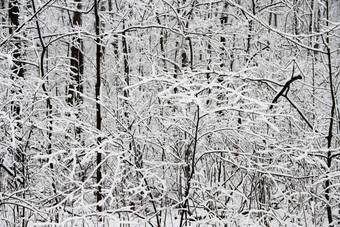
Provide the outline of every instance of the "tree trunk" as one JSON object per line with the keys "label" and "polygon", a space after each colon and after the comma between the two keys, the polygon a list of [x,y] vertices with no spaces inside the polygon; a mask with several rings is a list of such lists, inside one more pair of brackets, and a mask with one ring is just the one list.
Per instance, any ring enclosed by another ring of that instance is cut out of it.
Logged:
{"label": "tree trunk", "polygon": [[[328,148],[327,157],[327,163],[328,171],[330,171],[332,164],[332,152],[331,152],[333,133],[333,127],[335,115],[336,98],[335,97],[333,83],[332,67],[331,58],[331,53],[330,44],[329,33],[326,33],[327,56],[328,60],[329,85],[330,86],[331,98],[331,107],[330,120],[327,139],[327,150]],[[325,196],[327,203],[326,207],[329,226],[334,226],[332,212],[330,193],[331,182],[329,176],[328,176],[326,181],[325,182]],[[327,0],[326,2],[326,25],[328,28],[329,24],[329,4]]]}
{"label": "tree trunk", "polygon": [[[68,88],[68,103],[71,105],[78,105],[82,102],[82,98],[81,94],[83,91],[82,76],[84,71],[83,58],[84,60],[83,53],[83,42],[81,38],[77,37],[75,37],[74,39],[73,37],[73,42],[71,48],[71,75],[72,81]],[[80,11],[75,11],[73,14],[72,23],[72,27],[74,28],[76,26],[81,27],[82,25],[82,15]],[[82,8],[81,4],[81,0],[74,0],[77,4],[77,9],[79,10]]]}
{"label": "tree trunk", "polygon": [[[96,83],[95,87],[96,107],[96,127],[99,133],[101,130],[102,124],[101,111],[100,96],[101,90],[100,92],[101,86],[101,49],[100,28],[100,24],[99,11],[98,2],[99,1],[95,0],[94,3],[95,22],[96,44]],[[96,162],[97,166],[96,175],[97,190],[96,194],[97,206],[97,210],[98,212],[102,212],[103,208],[101,204],[100,203],[102,199],[102,188],[101,184],[102,176],[101,164],[102,160],[102,156],[101,151],[97,151]],[[98,146],[100,146],[102,139],[100,136],[97,139]],[[99,220],[101,221],[101,217]]]}

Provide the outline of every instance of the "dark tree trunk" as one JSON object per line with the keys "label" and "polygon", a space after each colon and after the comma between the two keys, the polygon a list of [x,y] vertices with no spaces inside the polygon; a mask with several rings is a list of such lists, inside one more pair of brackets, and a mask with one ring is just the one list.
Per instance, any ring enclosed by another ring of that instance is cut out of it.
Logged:
{"label": "dark tree trunk", "polygon": [[[82,49],[83,51],[83,42],[81,38],[77,37],[73,38],[73,42],[71,48],[71,75],[72,81],[68,89],[68,103],[71,105],[77,105],[81,103],[82,102],[82,98],[81,94],[83,91],[82,76],[84,72],[84,67],[83,63],[84,59]],[[72,27],[79,26],[79,28],[82,24],[82,15],[80,11],[76,11],[73,14],[72,23]],[[74,0],[77,4],[77,9],[79,10],[82,8],[81,5],[81,0]]]}
{"label": "dark tree trunk", "polygon": [[[331,53],[330,44],[329,33],[327,33],[326,36],[327,54],[326,52],[328,63],[329,83],[330,87],[331,97],[331,106],[330,121],[329,125],[328,134],[326,138],[327,140],[327,147],[328,151],[327,156],[327,164],[328,170],[330,170],[332,165],[332,152],[331,152],[333,133],[333,126],[334,122],[335,114],[336,99],[333,84],[332,68],[331,57]],[[327,180],[325,182],[325,196],[327,203],[326,207],[328,222],[329,222],[329,226],[334,226],[332,212],[331,200],[330,193],[330,189],[332,184],[330,180],[330,176],[327,176]],[[328,28],[329,24],[329,3],[330,2],[326,1],[326,25]]]}
{"label": "dark tree trunk", "polygon": [[[21,42],[18,38],[14,37],[14,46],[15,48],[13,52],[13,59],[14,65],[12,68],[12,78],[15,79],[15,77],[19,78],[23,78],[24,76],[24,71],[22,62],[20,61],[21,55]],[[12,35],[14,31],[18,28],[19,24],[19,4],[18,0],[12,0],[14,1],[9,1],[9,12],[8,10],[9,15],[10,25],[9,30],[9,34]],[[20,114],[20,105],[14,104],[13,107],[13,114],[15,114],[17,118]],[[18,91],[21,92],[21,90]]]}
{"label": "dark tree trunk", "polygon": [[[95,88],[96,106],[96,127],[99,133],[101,130],[102,126],[101,111],[100,96],[101,90],[100,92],[101,84],[101,63],[100,65],[101,57],[101,50],[100,27],[100,23],[99,12],[98,1],[96,0],[94,2],[95,23],[96,43],[96,84]],[[103,207],[99,204],[102,199],[102,188],[101,184],[102,176],[101,164],[102,160],[102,155],[100,151],[97,152],[96,161],[97,166],[96,175],[97,190],[96,194],[97,206],[97,211],[102,213]],[[102,138],[99,136],[97,140],[98,146],[100,146]]]}
{"label": "dark tree trunk", "polygon": [[[9,32],[12,36],[13,33],[19,25],[19,2],[16,0],[12,0],[14,1],[9,1],[9,13],[10,25]],[[21,53],[20,54],[21,46],[20,42],[16,37],[15,39],[15,44],[14,42],[15,49],[13,53],[13,57],[15,65],[12,67],[14,73],[19,77],[23,77],[24,72],[23,71],[23,65],[20,61]]]}
{"label": "dark tree trunk", "polygon": [[[126,37],[126,33],[125,30],[122,34],[122,40],[123,50],[124,68],[124,79],[127,87],[128,86],[130,85],[130,79],[129,74],[130,70],[128,60],[128,47]],[[124,97],[128,97],[129,95],[128,90],[124,90]],[[125,27],[125,23],[123,20],[123,30]]]}
{"label": "dark tree trunk", "polygon": [[[16,163],[14,163],[14,177],[17,175],[22,176],[22,178],[15,180],[14,184],[16,188],[20,187],[25,188],[26,186],[26,156],[22,149],[17,148],[14,155],[15,159],[18,163],[20,167],[18,168],[16,167]],[[13,39],[14,44],[13,57],[13,64],[11,78],[14,81],[24,77],[24,72],[23,65],[21,61],[21,42],[19,38],[15,37]],[[10,0],[8,4],[9,9],[8,12],[9,20],[10,24],[9,29],[9,34],[14,36],[14,32],[19,26],[19,4],[18,0]],[[20,122],[21,109],[20,104],[16,101],[11,101],[11,113],[14,118],[16,122],[15,127],[17,132],[21,131],[22,126]],[[23,207],[17,206],[16,209],[19,214],[20,212],[22,216],[25,216],[25,208]],[[21,85],[17,89],[13,89],[12,93],[16,95],[21,95],[22,91]],[[22,142],[22,137],[20,133],[16,135],[18,141]],[[24,226],[27,222],[23,219],[22,225]],[[23,192],[22,196],[25,200],[25,193]],[[1,2],[2,6],[5,5],[4,1]]]}

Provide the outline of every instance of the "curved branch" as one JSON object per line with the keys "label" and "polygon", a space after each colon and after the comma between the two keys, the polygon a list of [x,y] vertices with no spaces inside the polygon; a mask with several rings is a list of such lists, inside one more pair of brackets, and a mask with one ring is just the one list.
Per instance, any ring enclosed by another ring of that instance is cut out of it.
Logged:
{"label": "curved branch", "polygon": [[[272,102],[272,105],[268,108],[271,109],[273,108],[273,104],[276,103],[281,96],[286,96],[287,92],[289,91],[289,87],[291,83],[295,81],[295,80],[302,79],[302,77],[303,76],[299,75],[295,77],[293,77],[288,81],[287,81],[281,90],[275,97]],[[286,92],[285,94],[283,93]]]}

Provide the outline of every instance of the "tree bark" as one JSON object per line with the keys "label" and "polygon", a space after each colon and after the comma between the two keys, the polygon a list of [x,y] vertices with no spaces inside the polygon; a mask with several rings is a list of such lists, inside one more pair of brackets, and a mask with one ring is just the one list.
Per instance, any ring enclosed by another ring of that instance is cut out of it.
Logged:
{"label": "tree bark", "polygon": [[[98,2],[99,1],[95,0],[94,3],[95,24],[96,42],[96,83],[95,87],[96,107],[96,127],[98,131],[99,132],[100,132],[102,127],[101,108],[100,100],[101,86],[101,49],[100,28],[100,24],[99,11]],[[100,204],[100,203],[102,199],[102,188],[101,184],[102,176],[101,164],[102,160],[102,155],[100,149],[98,152],[97,150],[96,161],[97,167],[96,173],[97,193],[96,191],[97,209],[98,212],[102,212],[103,208]],[[98,146],[100,146],[102,139],[100,136],[97,139]],[[101,217],[100,220],[101,222]]]}
{"label": "tree bark", "polygon": [[[68,103],[71,105],[77,105],[81,103],[82,102],[82,98],[81,94],[83,91],[82,77],[84,72],[84,67],[83,63],[84,59],[83,52],[83,42],[81,38],[77,37],[75,37],[74,39],[73,37],[73,42],[71,48],[71,62],[70,60],[71,68],[71,77],[72,81],[68,88]],[[72,23],[72,27],[78,26],[82,26],[82,15],[80,11],[81,9],[82,8],[81,4],[81,0],[75,0],[76,4],[77,4],[77,8],[79,11],[75,11],[73,14]]]}
{"label": "tree bark", "polygon": [[[335,110],[336,102],[334,89],[333,84],[332,68],[331,57],[330,41],[329,37],[330,33],[326,33],[326,37],[327,55],[328,63],[329,83],[331,95],[331,106],[330,121],[329,125],[328,134],[326,138],[327,140],[327,150],[328,148],[327,157],[327,163],[328,171],[330,171],[332,164],[332,152],[331,152],[333,133],[333,127],[335,115]],[[325,180],[325,196],[327,203],[326,207],[328,222],[329,222],[329,226],[334,226],[332,212],[330,193],[331,182],[328,175],[326,182]],[[328,28],[329,24],[329,3],[330,2],[326,1],[326,25]]]}

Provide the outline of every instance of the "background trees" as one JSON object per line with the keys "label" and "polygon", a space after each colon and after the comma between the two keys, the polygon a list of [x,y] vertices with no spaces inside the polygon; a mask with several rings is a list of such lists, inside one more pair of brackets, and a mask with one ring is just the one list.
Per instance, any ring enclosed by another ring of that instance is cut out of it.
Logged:
{"label": "background trees", "polygon": [[86,224],[171,226],[220,225],[229,226],[252,225],[266,226],[337,225],[339,218],[339,162],[339,61],[339,21],[336,1],[187,1],[50,1],[11,1],[1,4],[2,25],[0,46],[1,70],[1,154],[1,223],[7,226],[58,223],[62,226],[67,225]]}

